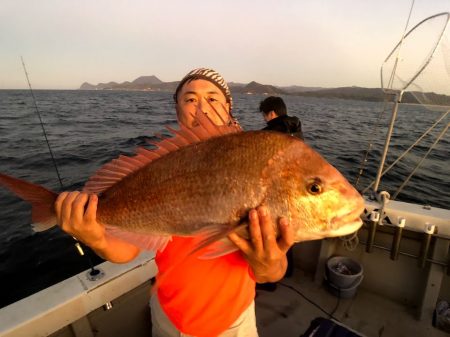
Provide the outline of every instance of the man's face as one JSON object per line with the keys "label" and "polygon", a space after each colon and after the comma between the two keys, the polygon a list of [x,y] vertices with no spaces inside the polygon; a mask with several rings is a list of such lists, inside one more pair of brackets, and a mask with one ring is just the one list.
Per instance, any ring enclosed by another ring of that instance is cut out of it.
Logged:
{"label": "man's face", "polygon": [[178,93],[176,109],[179,122],[189,128],[191,128],[197,124],[195,117],[197,113],[204,113],[217,125],[223,125],[229,122],[231,117],[229,113],[230,105],[226,100],[225,96],[217,86],[206,80],[198,79],[196,80],[186,82]]}

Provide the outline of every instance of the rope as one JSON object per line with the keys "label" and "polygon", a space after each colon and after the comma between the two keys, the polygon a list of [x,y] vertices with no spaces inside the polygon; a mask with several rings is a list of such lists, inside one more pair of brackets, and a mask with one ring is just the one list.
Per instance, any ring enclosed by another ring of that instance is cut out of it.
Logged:
{"label": "rope", "polygon": [[413,170],[398,189],[393,196],[394,200],[407,184],[411,178],[412,177],[423,162],[431,151],[444,135],[448,129],[450,125],[450,122],[442,131],[439,135],[435,141]]}
{"label": "rope", "polygon": [[[385,175],[388,171],[394,167],[399,161],[417,145],[431,130],[435,128],[437,124],[438,124],[447,116],[450,111],[450,110],[445,111],[442,116],[428,129],[406,150],[405,150],[403,154],[401,155],[391,164],[382,172],[381,176]],[[374,184],[376,182],[372,181],[361,193],[363,194],[369,190]]]}
{"label": "rope", "polygon": [[338,322],[340,322],[340,320],[333,316],[339,304],[339,298],[336,306],[334,310],[333,308],[333,312],[330,313],[324,309],[319,305],[312,300],[310,299],[299,290],[292,286],[282,282],[280,282],[276,283],[289,289],[290,289],[298,294],[302,297],[308,302],[313,305],[318,309],[327,315],[328,317],[333,319],[337,321]]}
{"label": "rope", "polygon": [[[358,231],[355,231],[355,232],[349,235],[339,237],[342,242],[343,240],[343,245],[346,250],[350,251],[354,251],[357,247],[360,241],[358,235]],[[388,192],[386,191],[381,191],[377,196],[378,199],[381,203],[380,217],[379,218],[378,223],[381,223],[384,212],[385,207],[389,201],[390,200],[390,196]]]}
{"label": "rope", "polygon": [[377,119],[375,128],[373,128],[371,133],[369,136],[369,143],[363,159],[361,162],[357,177],[354,184],[356,189],[358,187],[360,179],[362,176],[366,167],[366,165],[368,161],[368,157],[373,145],[374,137],[375,133],[379,128],[381,119],[386,111],[388,102],[385,99],[383,109],[379,114]]}
{"label": "rope", "polygon": [[343,245],[346,250],[350,251],[354,251],[357,247],[359,243],[358,231],[353,232],[355,233],[345,236],[338,237],[343,241]]}

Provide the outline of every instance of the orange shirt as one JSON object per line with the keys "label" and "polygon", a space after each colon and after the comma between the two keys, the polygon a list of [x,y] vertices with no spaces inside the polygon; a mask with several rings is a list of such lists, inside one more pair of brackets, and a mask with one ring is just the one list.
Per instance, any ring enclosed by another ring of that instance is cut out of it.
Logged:
{"label": "orange shirt", "polygon": [[156,261],[159,271],[157,277],[157,293],[160,304],[166,314],[179,331],[188,334],[203,337],[209,337],[218,335],[227,329],[253,301],[255,294],[255,282],[250,273],[248,264],[238,251],[218,258],[205,260],[198,258],[202,251],[187,255],[192,250],[193,238],[186,238],[174,237],[163,252],[156,255]]}

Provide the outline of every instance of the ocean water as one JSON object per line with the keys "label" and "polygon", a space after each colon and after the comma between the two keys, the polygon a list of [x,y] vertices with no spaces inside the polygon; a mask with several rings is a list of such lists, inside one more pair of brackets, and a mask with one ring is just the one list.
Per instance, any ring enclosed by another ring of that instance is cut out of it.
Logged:
{"label": "ocean water", "polygon": [[[170,93],[143,92],[83,91],[35,91],[37,102],[65,189],[72,190],[81,188],[86,180],[102,165],[121,154],[132,154],[136,146],[145,145],[145,138],[151,138],[154,133],[163,132],[165,124],[176,128],[174,105]],[[0,277],[2,284],[0,291],[0,308],[73,275],[89,267],[90,263],[77,255],[73,239],[56,228],[42,233],[33,233],[30,227],[30,206],[4,189],[0,189]],[[370,102],[285,96],[289,114],[298,116],[302,121],[305,140],[343,173],[350,181],[354,182],[369,141],[373,136],[373,145],[364,174],[360,181],[360,188],[364,187],[374,178],[390,117],[390,109],[379,119],[384,104]],[[57,191],[60,187],[29,91],[15,90],[0,91],[0,172],[38,183]],[[450,155],[449,138],[447,134],[431,153],[397,199],[444,208],[450,208]],[[405,150],[441,115],[443,111],[431,111],[416,105],[405,105],[400,108],[392,140],[392,151],[388,156],[388,164]],[[420,160],[441,130],[441,125],[422,141],[419,146],[383,179],[381,188],[393,193]],[[265,97],[257,95],[235,95],[234,100],[234,113],[245,130],[261,129],[265,124],[258,110],[259,102]],[[102,261],[88,250],[92,264],[96,264]],[[450,121],[447,117],[443,126]]]}

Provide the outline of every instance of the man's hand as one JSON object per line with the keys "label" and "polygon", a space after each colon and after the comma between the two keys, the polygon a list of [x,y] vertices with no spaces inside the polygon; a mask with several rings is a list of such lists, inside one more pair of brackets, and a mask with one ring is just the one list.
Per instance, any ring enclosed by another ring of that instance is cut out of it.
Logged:
{"label": "man's hand", "polygon": [[97,222],[96,217],[98,198],[96,195],[89,195],[85,193],[75,191],[73,192],[64,192],[59,195],[55,203],[55,208],[58,224],[64,231],[73,236],[94,250],[100,256],[112,262],[123,263],[130,261],[139,254],[139,249],[135,246],[129,243],[113,237],[107,237],[104,225]]}
{"label": "man's hand", "polygon": [[283,277],[286,271],[287,265],[286,253],[294,242],[294,235],[286,218],[280,218],[278,226],[280,238],[277,240],[273,222],[266,208],[262,206],[255,210],[251,210],[249,214],[250,221],[249,225],[250,239],[246,240],[235,233],[231,233],[228,237],[242,252],[244,256],[249,263],[254,273],[257,282],[261,283],[277,281]]}
{"label": "man's hand", "polygon": [[59,226],[67,233],[75,237],[82,242],[94,249],[101,249],[106,247],[105,227],[96,221],[96,214],[98,201],[98,197],[95,195],[90,195],[76,191],[72,192],[64,192],[59,195],[55,203],[55,209]]}

